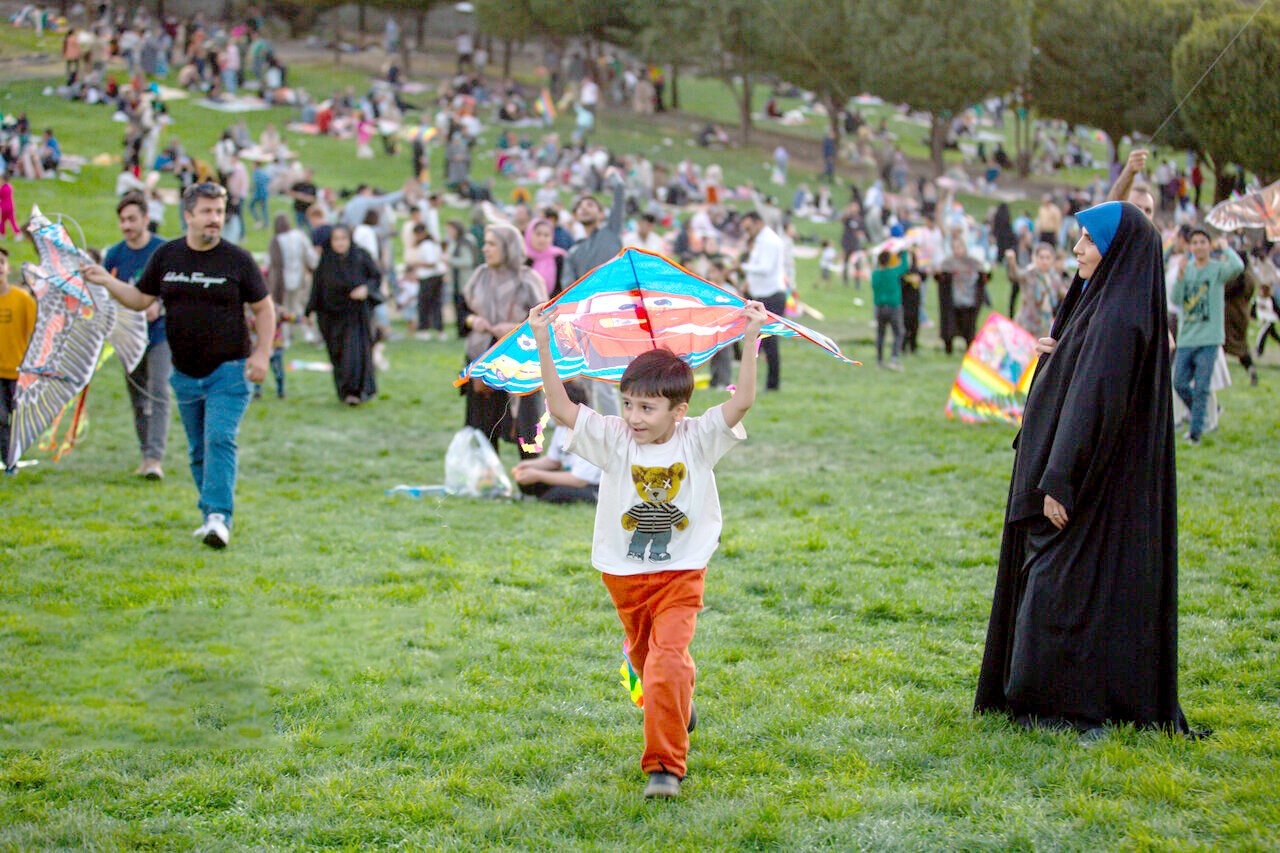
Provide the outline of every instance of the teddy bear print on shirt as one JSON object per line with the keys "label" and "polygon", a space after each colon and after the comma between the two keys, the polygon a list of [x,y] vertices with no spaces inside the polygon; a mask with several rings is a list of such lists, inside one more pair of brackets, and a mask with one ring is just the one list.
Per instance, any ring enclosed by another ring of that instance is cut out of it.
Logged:
{"label": "teddy bear print on shirt", "polygon": [[634,531],[626,557],[632,560],[643,561],[648,547],[650,562],[666,562],[672,558],[667,549],[673,530],[685,530],[689,524],[689,518],[672,503],[686,474],[686,467],[681,463],[676,463],[668,468],[632,466],[632,479],[643,502],[631,508],[622,516],[621,523],[624,530]]}

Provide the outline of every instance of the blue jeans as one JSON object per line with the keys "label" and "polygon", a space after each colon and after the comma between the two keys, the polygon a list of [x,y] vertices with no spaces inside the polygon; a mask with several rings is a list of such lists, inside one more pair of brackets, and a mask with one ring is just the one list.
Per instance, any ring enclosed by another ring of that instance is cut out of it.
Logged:
{"label": "blue jeans", "polygon": [[229,526],[232,517],[237,466],[237,439],[239,426],[250,402],[251,386],[245,374],[245,359],[223,363],[205,378],[193,378],[174,369],[170,379],[188,441],[190,467],[199,495],[198,506],[202,514],[220,513],[226,517]]}
{"label": "blue jeans", "polygon": [[1210,384],[1218,347],[1214,345],[1193,347],[1179,347],[1175,352],[1173,385],[1176,392],[1190,411],[1190,437],[1198,440],[1201,436],[1211,389]]}
{"label": "blue jeans", "polygon": [[266,227],[269,221],[268,195],[255,195],[252,199],[249,206],[250,213],[256,224],[261,223],[262,227]]}

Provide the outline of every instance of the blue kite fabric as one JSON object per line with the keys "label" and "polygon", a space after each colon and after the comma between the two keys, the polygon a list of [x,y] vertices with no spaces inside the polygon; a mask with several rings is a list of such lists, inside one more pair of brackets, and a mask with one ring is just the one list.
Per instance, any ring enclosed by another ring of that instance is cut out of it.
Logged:
{"label": "blue kite fabric", "polygon": [[[544,308],[551,322],[551,351],[558,375],[563,380],[581,376],[618,383],[631,359],[653,348],[665,348],[682,357],[693,369],[701,366],[719,350],[742,339],[747,321],[739,314],[747,301],[735,292],[710,283],[660,255],[636,248],[626,248],[616,257],[583,276]],[[465,369],[455,384],[459,386],[474,378],[493,388],[519,395],[531,394],[542,386],[537,347],[527,321],[500,340]],[[760,334],[807,339],[844,363],[853,364],[830,338],[784,317],[772,314]]]}

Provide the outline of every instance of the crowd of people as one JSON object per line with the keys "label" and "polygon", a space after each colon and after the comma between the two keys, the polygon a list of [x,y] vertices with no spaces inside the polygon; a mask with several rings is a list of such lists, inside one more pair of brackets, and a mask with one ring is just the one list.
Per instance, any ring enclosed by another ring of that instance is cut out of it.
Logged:
{"label": "crowd of people", "polygon": [[[402,328],[424,347],[456,347],[460,368],[527,321],[538,348],[546,395],[514,396],[473,379],[462,385],[461,423],[520,448],[513,474],[522,492],[543,501],[597,505],[592,554],[627,634],[627,659],[645,683],[645,796],[678,796],[696,716],[691,645],[706,567],[719,542],[721,514],[712,466],[746,435],[740,423],[756,399],[756,337],[769,315],[802,310],[797,254],[812,250],[821,276],[854,300],[869,280],[878,366],[901,371],[925,324],[935,323],[945,354],[973,343],[994,272],[1002,266],[1012,286],[1007,313],[1035,339],[1041,357],[1016,451],[996,587],[975,708],[1006,714],[1022,725],[1096,734],[1116,720],[1197,736],[1179,706],[1176,685],[1176,511],[1173,397],[1185,407],[1186,441],[1193,447],[1218,424],[1215,379],[1230,354],[1258,381],[1253,358],[1277,332],[1277,248],[1213,234],[1200,221],[1198,163],[1185,175],[1166,159],[1148,176],[1146,151],[1133,151],[1114,183],[1046,195],[1033,215],[1015,216],[1006,202],[975,218],[958,200],[955,181],[911,179],[903,150],[878,133],[865,134],[876,176],[841,204],[829,180],[780,201],[750,186],[727,187],[721,168],[684,159],[673,166],[592,142],[588,120],[569,138],[526,135],[536,102],[510,80],[486,92],[481,51],[464,32],[457,40],[458,72],[438,93],[434,123],[445,166],[432,181],[426,132],[413,137],[411,174],[399,188],[323,186],[270,125],[255,139],[242,121],[226,129],[207,158],[187,151],[176,137],[160,149],[161,112],[154,88],[139,84],[109,96],[130,123],[115,209],[120,237],[84,275],[147,319],[147,353],[126,377],[139,449],[138,476],[163,479],[171,391],[184,429],[202,522],[194,536],[213,549],[228,547],[234,516],[238,425],[268,377],[286,398],[285,350],[299,337],[323,343],[339,403],[356,407],[377,399],[378,373],[390,367],[386,344]],[[656,349],[632,361],[619,387],[556,377],[542,305],[626,247],[661,253],[745,299],[743,346],[721,349],[709,364],[713,389],[737,382],[733,396],[700,417],[687,417],[694,372],[674,354]],[[178,55],[210,94],[233,93],[251,77],[278,91],[274,60],[252,21],[223,39],[196,20],[173,28],[112,20],[67,35],[68,93],[92,87],[106,34],[141,80]],[[607,52],[595,60],[573,52],[548,56],[551,101],[571,86],[576,109],[593,117],[602,99],[643,112],[664,110],[662,73]],[[317,133],[354,136],[360,157],[377,134],[388,156],[399,150],[390,128],[406,118],[397,72],[362,95],[350,90],[319,103],[298,99],[301,121]],[[36,320],[31,296],[8,283],[8,254],[0,247],[0,437],[7,441],[18,363]],[[35,148],[24,119],[4,164],[28,178],[57,167],[60,150],[51,129]],[[494,169],[517,185],[509,201],[472,173],[475,146],[488,123],[499,126]],[[782,360],[775,336],[757,348],[766,362],[764,392],[781,389]],[[178,184],[182,236],[166,224],[159,181]],[[557,424],[547,454],[526,447],[545,408]],[[266,257],[257,259],[238,245],[249,228],[271,231]],[[840,223],[839,245],[803,234],[806,223]],[[778,145],[769,166],[778,183],[787,183],[791,154]],[[0,227],[16,225],[7,173],[0,195]],[[1255,342],[1246,340],[1251,307],[1263,325]],[[936,318],[926,310],[928,280],[936,285]],[[825,177],[835,156],[824,143]],[[388,53],[400,35],[387,28]]]}

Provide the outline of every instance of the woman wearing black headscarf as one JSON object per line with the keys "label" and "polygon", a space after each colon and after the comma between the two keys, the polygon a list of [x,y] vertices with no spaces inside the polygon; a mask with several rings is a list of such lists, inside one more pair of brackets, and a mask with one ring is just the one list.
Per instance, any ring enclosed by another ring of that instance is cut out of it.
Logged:
{"label": "woman wearing black headscarf", "polygon": [[365,250],[352,244],[350,229],[335,225],[322,251],[321,258],[314,274],[314,282],[306,313],[314,314],[333,366],[335,387],[341,401],[354,407],[373,397],[376,392],[371,316],[373,306],[381,300],[378,289],[380,274],[378,266]]}
{"label": "woman wearing black headscarf", "polygon": [[1075,249],[1080,268],[1057,315],[1051,336],[1056,342],[1039,361],[1017,440],[995,593],[974,710],[1005,712],[1023,725],[1095,732],[1108,721],[1182,732],[1189,730],[1177,698],[1177,515],[1169,352],[1160,235],[1135,205],[1113,201],[1080,213],[1084,234]]}
{"label": "woman wearing black headscarf", "polygon": [[[1004,259],[1007,251],[1016,251],[1018,241],[1012,225],[1011,213],[1008,204],[1002,202],[995,210],[992,221],[992,236],[995,240],[997,252],[997,258]],[[1019,283],[1010,279],[1011,291],[1008,316],[1012,318],[1015,314],[1016,301],[1020,290]]]}

